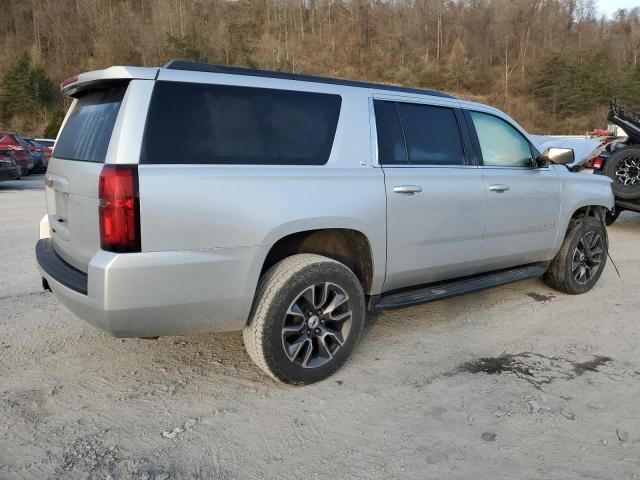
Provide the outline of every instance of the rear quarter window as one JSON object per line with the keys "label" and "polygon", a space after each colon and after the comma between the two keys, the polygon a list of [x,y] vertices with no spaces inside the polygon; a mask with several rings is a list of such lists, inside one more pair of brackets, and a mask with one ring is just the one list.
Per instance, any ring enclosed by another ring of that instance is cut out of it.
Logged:
{"label": "rear quarter window", "polygon": [[327,162],[332,148],[340,112],[341,100],[339,95],[259,88],[173,82],[156,82],[147,120],[140,163],[147,164],[245,164],[268,165],[321,165]]}
{"label": "rear quarter window", "polygon": [[94,91],[79,97],[64,126],[59,136],[53,153],[54,157],[63,159],[104,163],[115,122],[126,90],[126,85],[106,90]]}

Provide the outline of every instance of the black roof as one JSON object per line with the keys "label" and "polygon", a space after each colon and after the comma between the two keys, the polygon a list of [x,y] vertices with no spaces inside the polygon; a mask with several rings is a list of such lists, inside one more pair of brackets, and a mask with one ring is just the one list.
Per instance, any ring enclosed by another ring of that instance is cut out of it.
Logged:
{"label": "black roof", "polygon": [[162,67],[173,70],[193,71],[215,73],[240,75],[301,81],[355,87],[385,90],[406,93],[428,95],[449,98],[455,98],[450,95],[439,91],[396,86],[324,77],[255,69],[240,67],[233,67],[178,60],[172,60]]}

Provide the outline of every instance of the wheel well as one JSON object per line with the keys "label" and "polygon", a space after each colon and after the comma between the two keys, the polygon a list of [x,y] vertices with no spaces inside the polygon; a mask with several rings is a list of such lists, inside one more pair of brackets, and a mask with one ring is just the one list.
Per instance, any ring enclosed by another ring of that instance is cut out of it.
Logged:
{"label": "wheel well", "polygon": [[571,220],[582,217],[586,214],[592,217],[599,218],[598,213],[601,211],[603,215],[608,209],[605,207],[597,205],[589,206],[582,207],[576,210],[572,215]]}
{"label": "wheel well", "polygon": [[304,253],[312,253],[326,256],[342,263],[352,270],[361,283],[366,294],[370,291],[373,278],[373,260],[370,245],[365,235],[358,231],[347,229],[321,229],[294,233],[282,238],[273,245],[267,255],[261,271],[261,275],[274,265],[285,258],[295,254]]}

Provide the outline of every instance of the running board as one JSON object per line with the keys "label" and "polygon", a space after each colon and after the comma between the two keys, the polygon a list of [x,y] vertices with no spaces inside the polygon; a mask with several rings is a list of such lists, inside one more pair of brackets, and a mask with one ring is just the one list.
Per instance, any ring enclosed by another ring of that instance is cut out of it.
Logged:
{"label": "running board", "polygon": [[430,285],[408,291],[393,293],[383,294],[374,305],[374,310],[383,310],[397,308],[429,302],[445,298],[494,287],[540,276],[545,272],[549,265],[547,262],[543,262],[501,271],[484,274]]}

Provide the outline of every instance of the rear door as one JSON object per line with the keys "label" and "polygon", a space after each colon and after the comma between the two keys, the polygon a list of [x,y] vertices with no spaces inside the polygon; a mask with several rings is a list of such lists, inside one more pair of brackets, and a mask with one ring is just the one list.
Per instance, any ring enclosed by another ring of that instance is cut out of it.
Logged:
{"label": "rear door", "polygon": [[105,161],[115,123],[128,85],[124,84],[82,94],[73,103],[60,133],[46,177],[46,187],[47,209],[51,231],[51,236],[56,252],[67,262],[80,270],[87,272],[89,260],[99,248],[98,203],[98,185],[100,172]]}
{"label": "rear door", "polygon": [[438,99],[432,103],[409,103],[405,100],[385,101],[379,99],[374,101],[378,146],[378,160],[384,170],[387,199],[387,271],[384,287],[385,291],[473,274],[479,261],[484,229],[484,196],[481,173],[475,165],[462,115],[454,100]]}
{"label": "rear door", "polygon": [[480,266],[480,271],[488,271],[547,260],[555,242],[561,205],[561,181],[553,166],[534,168],[532,159],[537,153],[523,133],[508,121],[490,113],[479,111],[467,111],[466,116],[482,162],[481,170],[486,198],[486,226]]}

